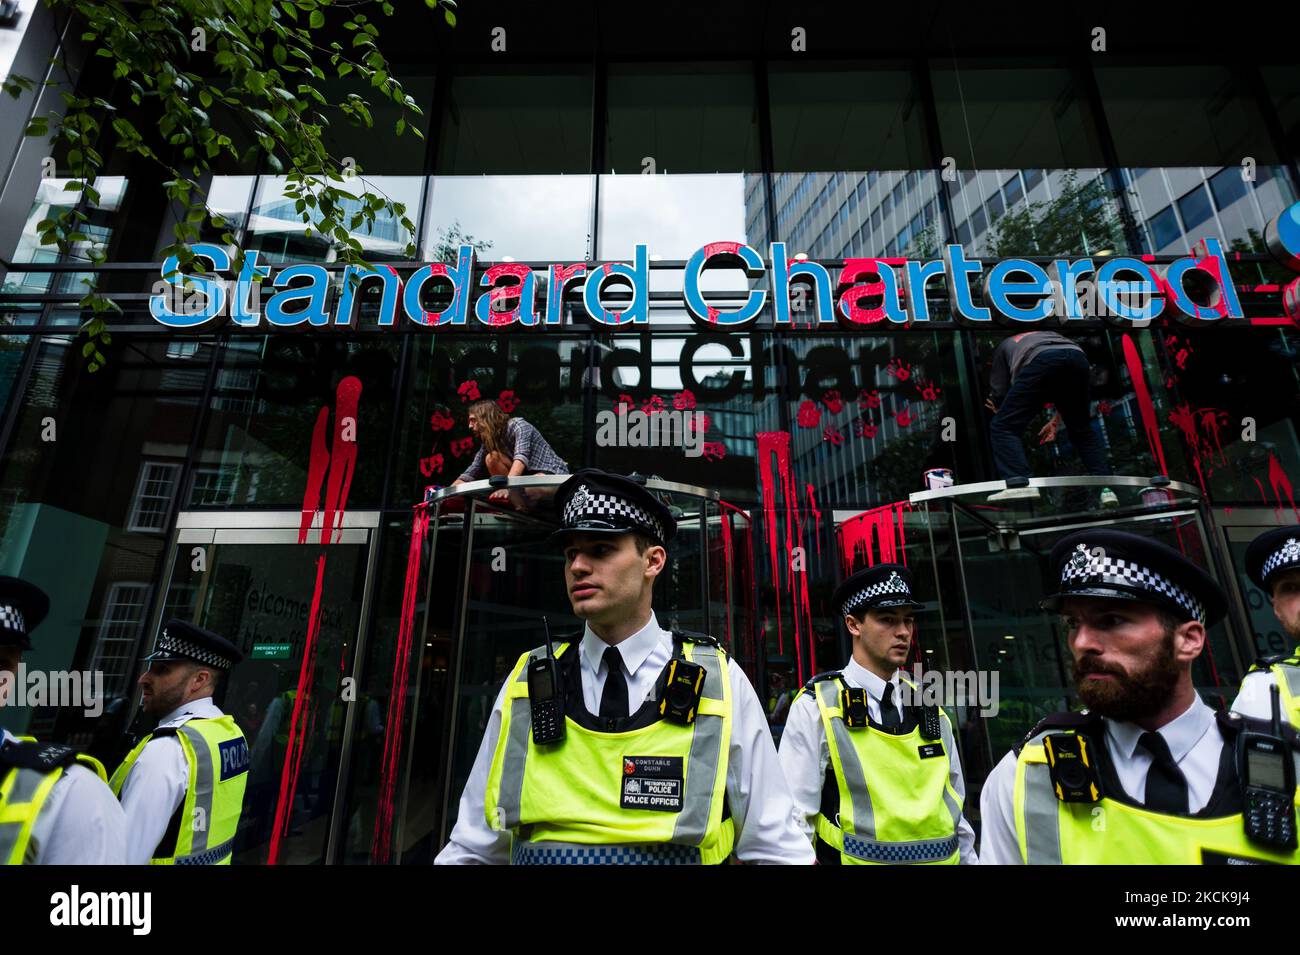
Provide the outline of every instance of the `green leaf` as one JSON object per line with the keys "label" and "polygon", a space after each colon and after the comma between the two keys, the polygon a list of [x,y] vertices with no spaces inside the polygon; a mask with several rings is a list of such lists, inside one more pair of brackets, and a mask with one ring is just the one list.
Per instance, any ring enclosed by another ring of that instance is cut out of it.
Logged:
{"label": "green leaf", "polygon": [[310,15],[309,20],[310,27],[314,29],[321,29],[325,24],[325,18],[324,13],[320,10],[313,10]]}
{"label": "green leaf", "polygon": [[396,122],[395,126],[396,134],[399,136],[403,134],[406,128],[406,120],[403,118],[399,118]]}
{"label": "green leaf", "polygon": [[82,348],[82,357],[89,357],[95,350],[95,343],[92,341],[87,341]]}
{"label": "green leaf", "polygon": [[457,23],[456,17],[451,10],[444,10],[444,18],[450,27],[455,28]]}
{"label": "green leaf", "polygon": [[279,65],[283,66],[287,61],[287,52],[284,46],[277,42],[272,49],[272,55],[275,62]]}
{"label": "green leaf", "polygon": [[199,99],[201,104],[205,109],[210,108],[214,100],[212,95],[206,88],[199,91]]}

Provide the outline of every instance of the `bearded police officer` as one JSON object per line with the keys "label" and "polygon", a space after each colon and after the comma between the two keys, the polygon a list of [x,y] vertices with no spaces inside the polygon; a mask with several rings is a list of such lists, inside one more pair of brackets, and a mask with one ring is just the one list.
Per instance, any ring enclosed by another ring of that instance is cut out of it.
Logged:
{"label": "bearded police officer", "polygon": [[1271,717],[1271,687],[1278,687],[1283,715],[1294,726],[1300,729],[1300,526],[1274,528],[1258,536],[1247,548],[1245,559],[1247,573],[1253,583],[1269,596],[1273,611],[1293,647],[1289,652],[1259,660],[1247,675],[1232,709],[1246,716],[1266,719]]}
{"label": "bearded police officer", "polygon": [[899,675],[915,637],[914,613],[921,605],[914,599],[911,574],[902,564],[886,563],[856,572],[839,585],[831,598],[852,637],[852,655],[844,669],[815,676],[805,685],[790,708],[779,753],[805,834],[815,842],[819,862],[833,864],[976,863],[974,832],[961,814],[966,790],[949,717],[938,706],[925,706],[916,686]]}
{"label": "bearded police officer", "polygon": [[1296,862],[1294,755],[1298,738],[1288,725],[1280,727],[1214,712],[1194,692],[1190,669],[1206,643],[1206,629],[1226,614],[1226,598],[1212,578],[1180,553],[1153,540],[1119,531],[1087,530],[1066,537],[1052,550],[1050,564],[1060,585],[1041,605],[1063,616],[1077,690],[1088,711],[1045,718],[987,779],[981,799],[983,826],[981,862],[1009,864],[1152,863],[1173,864]]}
{"label": "bearded police officer", "polygon": [[[125,861],[125,818],[105,781],[104,767],[95,759],[77,753],[70,747],[18,739],[6,730],[0,730],[0,864],[120,864]],[[23,651],[31,649],[30,634],[48,615],[50,603],[46,594],[38,587],[19,578],[0,576],[0,701],[12,700],[12,681],[18,678]]]}
{"label": "bearded police officer", "polygon": [[812,863],[812,849],[800,833],[761,704],[743,672],[709,636],[663,630],[651,608],[654,580],[664,570],[676,523],[668,508],[642,485],[625,477],[590,469],[578,472],[557,491],[556,504],[561,526],[554,538],[563,546],[566,590],[575,614],[586,622],[580,638],[522,655],[499,694],[460,804],[458,821],[436,863],[593,864],[714,864],[735,857],[757,863]]}
{"label": "bearded police officer", "polygon": [[170,864],[191,865],[230,864],[246,786],[249,755],[245,736],[232,717],[223,713],[212,700],[213,691],[243,654],[223,636],[174,618],[165,623],[139,680],[142,691],[141,707],[148,716],[159,719],[157,727],[130,751],[111,779],[111,786],[120,798],[128,820],[128,861],[133,864]]}

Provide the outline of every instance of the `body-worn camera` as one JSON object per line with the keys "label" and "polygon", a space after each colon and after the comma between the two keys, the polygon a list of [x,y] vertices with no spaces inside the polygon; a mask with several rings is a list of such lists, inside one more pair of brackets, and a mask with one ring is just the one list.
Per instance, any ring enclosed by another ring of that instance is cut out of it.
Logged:
{"label": "body-worn camera", "polygon": [[686,725],[691,724],[696,717],[706,675],[704,667],[685,660],[675,658],[670,661],[660,702],[660,712],[664,719]]}
{"label": "body-worn camera", "polygon": [[841,690],[841,707],[845,725],[851,728],[857,728],[866,727],[869,723],[868,696],[867,691],[863,688],[854,688],[846,687]]}
{"label": "body-worn camera", "polygon": [[1101,797],[1100,777],[1093,759],[1091,741],[1084,735],[1063,733],[1047,735],[1043,743],[1048,762],[1050,776],[1056,796],[1061,802],[1097,802]]}

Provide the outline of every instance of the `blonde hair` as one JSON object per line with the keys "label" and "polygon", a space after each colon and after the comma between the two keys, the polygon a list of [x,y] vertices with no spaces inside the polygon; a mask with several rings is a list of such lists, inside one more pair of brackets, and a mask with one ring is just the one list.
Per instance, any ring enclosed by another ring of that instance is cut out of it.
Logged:
{"label": "blonde hair", "polygon": [[510,452],[507,446],[507,426],[510,418],[499,406],[496,402],[488,399],[481,399],[470,404],[467,410],[486,425],[487,431],[483,438],[484,453],[496,452],[504,456],[510,457]]}

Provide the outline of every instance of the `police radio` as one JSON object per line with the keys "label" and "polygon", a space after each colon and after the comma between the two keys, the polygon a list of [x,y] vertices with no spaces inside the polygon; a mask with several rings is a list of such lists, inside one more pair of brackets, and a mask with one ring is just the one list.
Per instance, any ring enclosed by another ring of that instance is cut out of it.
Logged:
{"label": "police radio", "polygon": [[558,743],[565,739],[564,694],[558,664],[554,656],[548,620],[544,615],[543,620],[546,638],[546,658],[531,660],[527,672],[528,696],[530,706],[533,742],[539,745]]}
{"label": "police radio", "polygon": [[661,716],[669,721],[685,725],[691,724],[696,717],[706,675],[705,667],[675,657],[670,660],[664,687],[659,706]]}
{"label": "police radio", "polygon": [[1254,842],[1270,848],[1284,850],[1297,848],[1295,800],[1296,784],[1294,763],[1288,742],[1282,739],[1279,690],[1275,683],[1271,688],[1272,721],[1269,734],[1243,730],[1238,738],[1237,760],[1243,793],[1243,816],[1246,836]]}
{"label": "police radio", "polygon": [[1060,802],[1097,802],[1101,796],[1098,771],[1092,757],[1091,739],[1079,734],[1060,733],[1046,736],[1043,742],[1053,789]]}
{"label": "police radio", "polygon": [[920,712],[920,726],[923,737],[929,740],[934,741],[941,739],[941,726],[938,706],[922,705]]}

